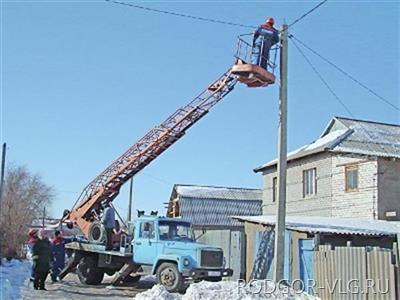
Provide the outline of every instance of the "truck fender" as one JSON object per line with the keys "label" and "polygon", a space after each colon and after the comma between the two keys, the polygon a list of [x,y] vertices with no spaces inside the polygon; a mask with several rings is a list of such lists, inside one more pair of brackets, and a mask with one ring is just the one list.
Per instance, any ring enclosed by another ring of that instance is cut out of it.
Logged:
{"label": "truck fender", "polygon": [[181,272],[180,263],[180,256],[176,255],[171,255],[166,254],[158,256],[152,268],[152,273],[153,275],[156,273],[157,269],[161,264],[165,262],[169,262],[176,263],[178,267],[179,272]]}

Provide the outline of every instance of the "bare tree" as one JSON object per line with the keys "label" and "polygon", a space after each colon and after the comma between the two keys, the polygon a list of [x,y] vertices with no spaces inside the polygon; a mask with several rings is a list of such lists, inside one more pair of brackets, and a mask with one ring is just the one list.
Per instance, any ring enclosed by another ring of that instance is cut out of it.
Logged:
{"label": "bare tree", "polygon": [[33,174],[25,167],[21,166],[11,165],[8,169],[6,174],[3,192],[0,215],[0,228],[1,252],[7,256],[17,256],[21,253],[22,245],[27,239],[27,232],[33,220],[40,217],[44,207],[50,205],[55,195],[53,187],[46,185],[38,174]]}

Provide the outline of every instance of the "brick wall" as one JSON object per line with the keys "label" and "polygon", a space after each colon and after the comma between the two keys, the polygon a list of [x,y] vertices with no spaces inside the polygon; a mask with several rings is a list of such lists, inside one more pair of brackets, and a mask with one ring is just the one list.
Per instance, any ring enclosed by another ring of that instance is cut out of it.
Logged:
{"label": "brick wall", "polygon": [[[331,153],[322,153],[311,156],[289,163],[287,171],[287,215],[293,215],[324,216],[331,217]],[[273,178],[276,177],[276,168],[264,171],[263,180],[263,214],[275,214],[275,202],[272,201],[272,190]],[[303,197],[303,170],[316,168],[317,190],[316,194]]]}
{"label": "brick wall", "polygon": [[[377,218],[378,191],[377,186],[378,164],[377,159],[368,159],[362,156],[341,154],[337,154],[329,152],[322,153],[303,158],[293,162],[288,163],[287,178],[287,215],[294,215],[318,216],[333,217],[341,217],[370,218],[372,219]],[[272,189],[273,179],[276,175],[276,168],[271,168],[263,172],[263,214],[275,214],[276,208],[275,202],[272,201],[273,193]],[[303,197],[303,170],[316,168],[317,190],[315,195],[307,196]],[[350,192],[345,190],[345,172],[346,166],[358,165],[358,189]],[[389,197],[397,197],[398,193]]]}
{"label": "brick wall", "polygon": [[[375,159],[370,160],[363,157],[352,155],[338,154],[332,157],[332,217],[345,217],[364,218],[377,219],[377,214],[377,160]],[[354,191],[346,191],[345,186],[345,169],[349,166],[358,166],[358,188]]]}
{"label": "brick wall", "polygon": [[400,221],[400,161],[394,161],[389,159],[379,158],[378,163],[378,200],[379,198],[378,207],[378,215],[379,219],[395,220]]}

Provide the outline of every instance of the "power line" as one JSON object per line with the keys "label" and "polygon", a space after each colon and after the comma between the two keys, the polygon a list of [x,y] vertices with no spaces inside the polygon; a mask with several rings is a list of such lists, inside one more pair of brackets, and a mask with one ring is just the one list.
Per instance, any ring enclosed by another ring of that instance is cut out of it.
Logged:
{"label": "power line", "polygon": [[[249,25],[238,23],[227,21],[198,16],[191,15],[179,13],[176,12],[157,9],[144,6],[125,2],[113,0],[105,0],[105,1],[116,4],[126,6],[133,8],[140,9],[148,11],[176,16],[186,18],[202,21],[220,24],[227,25],[242,27],[246,28],[250,28],[254,29],[258,26],[253,25]],[[305,13],[290,24],[288,27],[292,26],[313,12],[329,0],[324,0],[307,12]]]}
{"label": "power line", "polygon": [[[297,49],[316,74],[319,78],[324,84],[334,97],[353,119],[357,119],[356,118],[349,108],[347,106],[333,90],[327,82],[305,54],[300,48],[294,40],[292,35],[289,35],[289,37]],[[360,124],[360,126],[371,143],[375,139],[371,136],[366,128]],[[373,154],[375,151],[367,143],[367,147],[369,147]],[[383,152],[388,154],[386,150],[380,145],[381,148]]]}
{"label": "power line", "polygon": [[300,48],[297,44],[292,38],[292,34],[288,37],[290,38],[297,49],[306,61],[316,74],[330,92],[334,97],[347,112],[351,117],[355,119],[355,117],[351,111],[347,106],[333,90],[327,82],[322,76],[321,74],[312,63],[305,54]]}
{"label": "power line", "polygon": [[400,111],[400,108],[383,97],[364,84],[362,83],[353,76],[326,58],[297,38],[291,34],[290,39],[295,40],[307,49],[327,63],[343,74],[357,84],[385,103],[393,108],[398,111]]}
{"label": "power line", "polygon": [[321,2],[307,12],[305,13],[294,21],[288,25],[288,28],[292,26],[303,19],[304,18],[313,12],[328,1],[329,0],[325,0]]}
{"label": "power line", "polygon": [[171,15],[181,17],[192,19],[200,21],[204,21],[208,22],[221,24],[235,26],[247,28],[253,28],[253,30],[256,26],[237,23],[209,18],[191,15],[184,14],[171,11],[156,9],[139,5],[130,3],[117,1],[113,0],[105,0],[105,1],[116,4],[126,6],[133,8],[140,9],[153,12]]}

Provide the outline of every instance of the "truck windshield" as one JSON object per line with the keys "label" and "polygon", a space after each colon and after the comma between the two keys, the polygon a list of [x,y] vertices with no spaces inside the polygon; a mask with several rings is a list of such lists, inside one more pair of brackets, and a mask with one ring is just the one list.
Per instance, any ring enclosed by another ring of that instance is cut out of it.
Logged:
{"label": "truck windshield", "polygon": [[192,229],[191,228],[190,223],[185,222],[167,221],[159,221],[159,230],[160,240],[186,240],[192,241],[194,240],[193,235]]}

